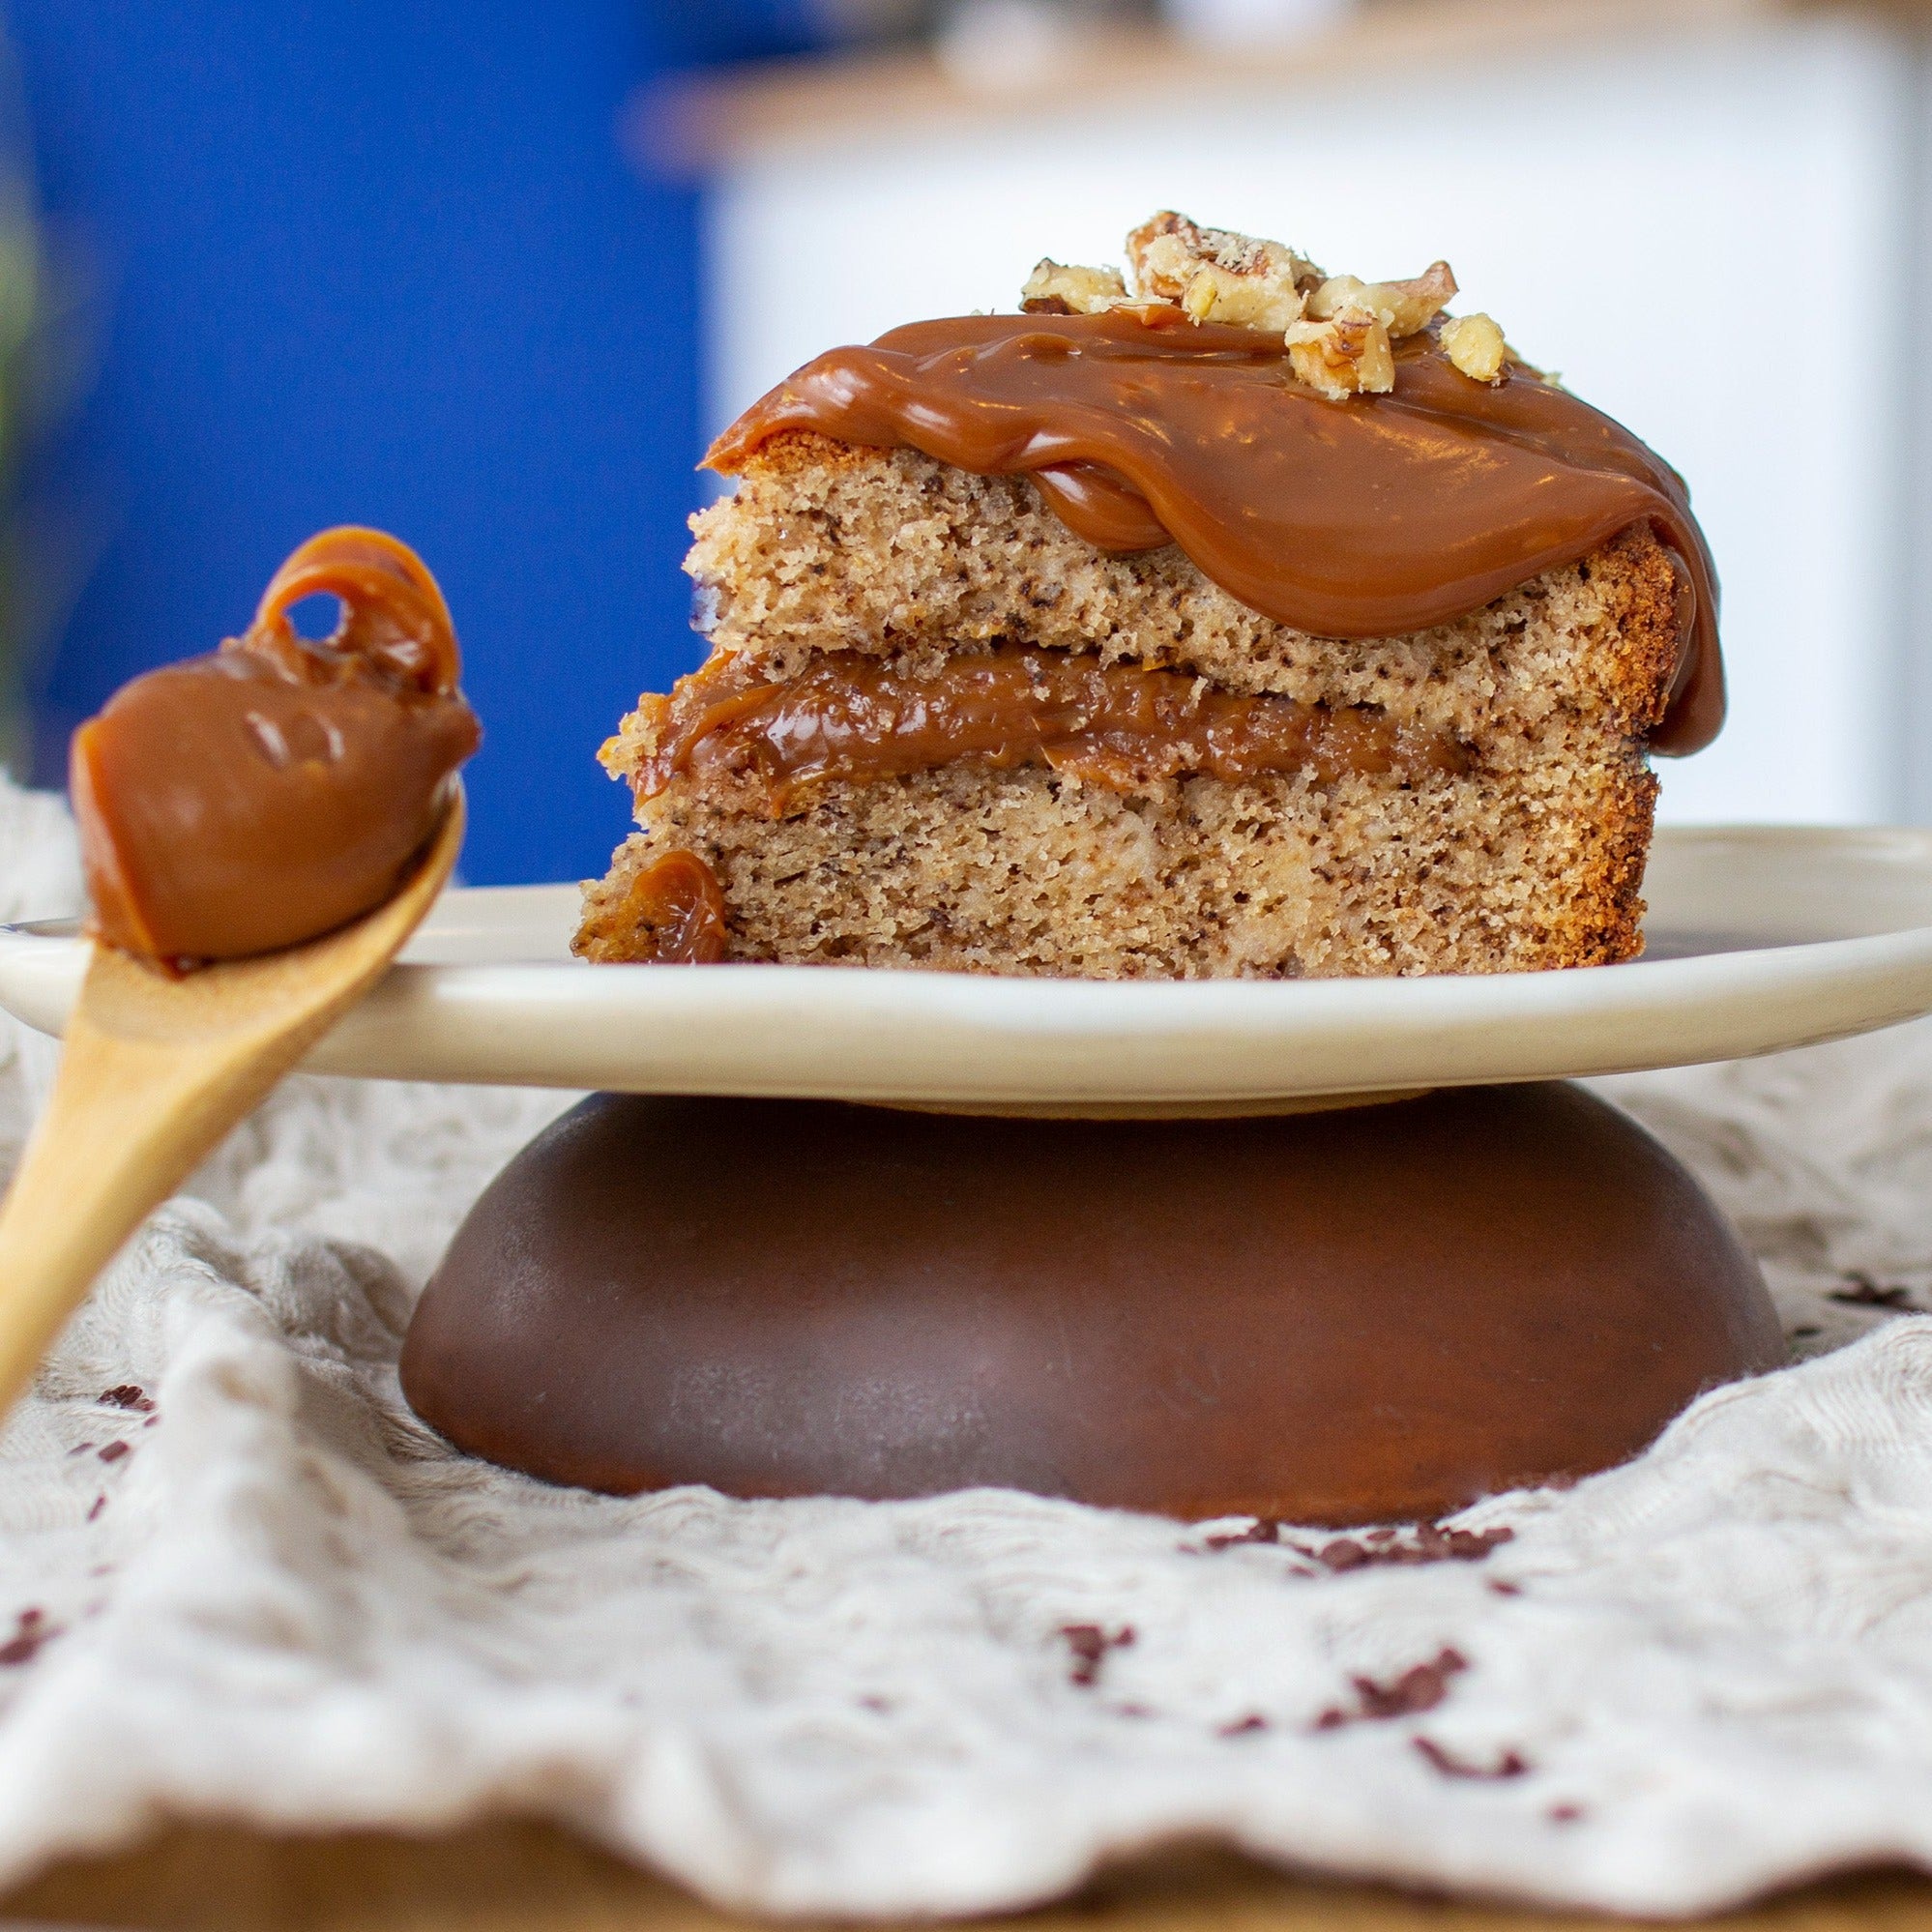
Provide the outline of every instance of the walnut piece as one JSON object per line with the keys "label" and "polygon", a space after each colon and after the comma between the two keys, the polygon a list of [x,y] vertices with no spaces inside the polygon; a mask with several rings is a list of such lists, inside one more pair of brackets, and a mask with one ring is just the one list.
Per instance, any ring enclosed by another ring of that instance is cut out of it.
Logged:
{"label": "walnut piece", "polygon": [[1349,309],[1365,311],[1374,316],[1395,340],[1423,331],[1457,291],[1456,281],[1447,263],[1439,260],[1420,277],[1402,281],[1366,283],[1348,276],[1330,278],[1309,295],[1305,313],[1320,321]]}
{"label": "walnut piece", "polygon": [[1480,311],[1446,320],[1439,337],[1448,359],[1458,371],[1474,380],[1493,385],[1503,380],[1508,351],[1503,332],[1490,316]]}
{"label": "walnut piece", "polygon": [[1028,313],[1087,314],[1125,305],[1129,301],[1120,270],[1110,267],[1096,268],[1064,265],[1043,257],[1031,275],[1022,291],[1021,309]]}
{"label": "walnut piece", "polygon": [[1379,317],[1363,307],[1346,307],[1322,320],[1302,320],[1284,332],[1292,368],[1300,379],[1331,400],[1339,400],[1357,392],[1387,393],[1393,389],[1394,367],[1389,330]]}
{"label": "walnut piece", "polygon": [[1128,234],[1127,246],[1137,290],[1144,297],[1179,304],[1196,321],[1282,332],[1301,317],[1306,289],[1322,279],[1319,269],[1282,245],[1199,225],[1173,211],[1163,211]]}
{"label": "walnut piece", "polygon": [[1463,376],[1493,385],[1506,379],[1512,358],[1500,329],[1486,313],[1446,318],[1444,309],[1458,288],[1449,263],[1439,260],[1415,278],[1370,283],[1350,276],[1330,277],[1306,258],[1278,243],[1208,227],[1171,210],[1158,213],[1127,235],[1131,288],[1117,269],[1070,267],[1046,259],[1039,263],[1022,291],[1021,308],[1030,313],[1090,314],[1124,306],[1178,307],[1196,323],[1215,322],[1281,336],[1295,374],[1326,397],[1338,400],[1359,393],[1389,393],[1394,386],[1393,343],[1440,325],[1440,342],[1449,361]]}

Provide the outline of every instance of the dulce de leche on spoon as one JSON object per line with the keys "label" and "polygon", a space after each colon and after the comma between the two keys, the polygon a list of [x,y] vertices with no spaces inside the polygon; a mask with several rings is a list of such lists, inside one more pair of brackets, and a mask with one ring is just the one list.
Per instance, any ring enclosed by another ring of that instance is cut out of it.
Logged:
{"label": "dulce de leche on spoon", "polygon": [[[408,546],[378,531],[345,526],[310,538],[276,572],[248,629],[211,654],[157,669],[126,686],[73,736],[70,786],[99,938],[128,952],[177,966],[272,951],[335,929],[392,896],[446,816],[455,771],[480,744],[480,724],[458,688],[460,659],[449,611],[434,578]],[[341,620],[330,637],[308,640],[290,622],[293,606],[319,594],[338,600]]]}
{"label": "dulce de leche on spoon", "polygon": [[[146,1216],[383,974],[447,882],[462,841],[463,803],[455,769],[479,743],[480,727],[457,688],[459,659],[448,610],[430,574],[407,547],[376,531],[339,528],[306,542],[274,577],[250,629],[217,652],[136,679],[75,735],[72,780],[98,940],[66,1029],[59,1078],[0,1211],[0,1413],[15,1398],[98,1273]],[[318,643],[299,636],[288,618],[294,603],[324,592],[343,607],[336,632]]]}

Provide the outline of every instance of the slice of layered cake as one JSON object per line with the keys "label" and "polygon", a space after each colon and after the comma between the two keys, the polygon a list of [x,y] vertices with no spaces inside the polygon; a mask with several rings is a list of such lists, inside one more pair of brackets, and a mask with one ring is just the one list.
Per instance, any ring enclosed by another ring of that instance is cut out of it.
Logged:
{"label": "slice of layered cake", "polygon": [[1403,283],[1329,277],[1282,246],[1200,227],[1170,213],[1128,237],[1129,274],[1040,263],[1016,313],[925,321],[818,358],[752,407],[707,456],[738,488],[696,518],[689,561],[711,656],[667,695],[646,694],[601,756],[634,790],[639,827],[588,894],[576,950],[591,960],[769,960],[1111,977],[1292,976],[1501,971],[1614,962],[1640,951],[1641,884],[1656,792],[1646,752],[1697,749],[1722,722],[1713,571],[1680,478],[1631,435],[1517,359],[1486,315],[1447,316],[1456,283],[1444,263]]}

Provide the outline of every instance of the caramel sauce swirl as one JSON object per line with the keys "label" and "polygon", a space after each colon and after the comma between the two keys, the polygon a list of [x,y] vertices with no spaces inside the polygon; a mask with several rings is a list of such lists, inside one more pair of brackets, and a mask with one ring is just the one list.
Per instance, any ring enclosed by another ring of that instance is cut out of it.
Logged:
{"label": "caramel sauce swirl", "polygon": [[1519,363],[1494,387],[1456,372],[1429,332],[1396,344],[1393,391],[1330,401],[1294,378],[1281,341],[1251,330],[1190,322],[1179,308],[1156,305],[1088,315],[973,316],[920,322],[817,358],[756,403],[711,447],[706,464],[731,474],[773,435],[804,428],[853,444],[912,448],[971,473],[1030,475],[1066,524],[1102,549],[1125,554],[1173,542],[1228,594],[1273,620],[1321,636],[1367,638],[1410,633],[1467,615],[1548,570],[1576,562],[1634,524],[1648,522],[1681,564],[1683,634],[1666,717],[1652,736],[1653,749],[1680,755],[1715,738],[1725,714],[1714,569],[1681,478],[1629,431]]}
{"label": "caramel sauce swirl", "polygon": [[702,779],[729,775],[753,782],[775,817],[794,807],[800,792],[826,780],[867,781],[971,758],[998,768],[1036,763],[1119,792],[1192,773],[1233,781],[1294,771],[1325,783],[1347,774],[1462,772],[1470,765],[1465,747],[1450,735],[1396,719],[1374,707],[1330,707],[1278,696],[1216,691],[1186,673],[1121,664],[1033,647],[1004,646],[984,654],[951,658],[933,675],[915,676],[859,653],[827,653],[794,680],[772,683],[744,656],[720,653],[665,696],[645,701],[656,746],[631,769],[639,801],[658,795],[680,774]]}

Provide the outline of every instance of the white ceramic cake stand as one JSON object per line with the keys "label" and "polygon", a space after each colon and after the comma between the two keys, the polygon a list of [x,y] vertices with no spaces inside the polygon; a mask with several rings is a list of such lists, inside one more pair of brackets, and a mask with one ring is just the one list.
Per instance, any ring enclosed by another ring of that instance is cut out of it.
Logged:
{"label": "white ceramic cake stand", "polygon": [[[818,968],[585,966],[568,955],[579,896],[571,885],[450,891],[375,991],[308,1058],[310,1070],[359,1076],[681,1094],[819,1098],[1006,1112],[1159,1113],[1275,1111],[1446,1085],[1566,1077],[1747,1056],[1879,1028],[1932,1011],[1932,831],[1744,828],[1659,832],[1647,876],[1649,955],[1632,965],[1540,974],[1286,981],[1110,982]],[[82,976],[86,948],[70,921],[0,928],[0,1006],[44,1033],[61,1030]]]}

